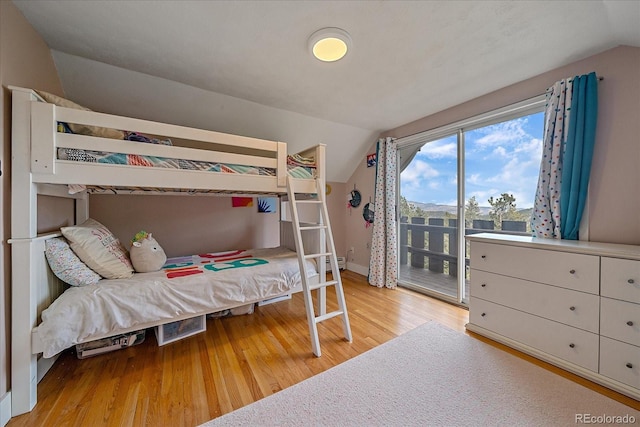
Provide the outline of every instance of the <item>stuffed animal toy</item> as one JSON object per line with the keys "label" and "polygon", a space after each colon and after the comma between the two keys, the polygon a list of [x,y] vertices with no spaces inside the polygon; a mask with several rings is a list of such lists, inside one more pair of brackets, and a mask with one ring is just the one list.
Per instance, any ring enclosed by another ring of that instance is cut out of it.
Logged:
{"label": "stuffed animal toy", "polygon": [[155,239],[151,236],[153,235],[144,231],[141,231],[136,234],[132,240],[132,245],[130,251],[130,255],[131,261],[135,270],[140,273],[157,271],[160,270],[165,263],[167,259],[165,252]]}

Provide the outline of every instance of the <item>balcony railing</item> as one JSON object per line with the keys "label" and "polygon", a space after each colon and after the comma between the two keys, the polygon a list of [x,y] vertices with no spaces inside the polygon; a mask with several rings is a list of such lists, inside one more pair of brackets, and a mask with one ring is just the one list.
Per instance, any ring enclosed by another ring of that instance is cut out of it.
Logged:
{"label": "balcony railing", "polygon": [[[424,217],[412,217],[409,221],[408,217],[402,217],[400,223],[400,266],[410,264],[412,268],[426,269],[434,273],[443,273],[453,277],[457,277],[458,247],[458,234],[457,219],[448,219],[445,226],[445,218],[429,218],[427,222]],[[526,221],[502,221],[501,230],[494,229],[494,220],[473,220],[472,227],[465,229],[465,235],[475,234],[483,232],[528,235]],[[469,265],[469,259],[465,255],[465,264]]]}

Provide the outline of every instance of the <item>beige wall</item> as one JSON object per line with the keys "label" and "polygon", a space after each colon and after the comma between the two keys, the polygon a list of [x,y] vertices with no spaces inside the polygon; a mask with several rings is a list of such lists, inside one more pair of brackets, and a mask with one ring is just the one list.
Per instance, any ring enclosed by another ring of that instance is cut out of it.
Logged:
{"label": "beige wall", "polygon": [[[631,244],[640,244],[640,191],[636,188],[640,182],[640,65],[640,48],[621,46],[507,87],[457,106],[386,132],[382,136],[403,137],[432,129],[542,94],[557,80],[594,71],[605,79],[599,83],[599,109],[595,150],[591,174],[588,212],[590,240],[595,241]],[[348,218],[348,245],[356,248],[355,262],[367,266],[369,253],[367,246],[372,236],[368,230],[362,230],[353,218]],[[374,176],[363,163],[358,166],[348,183],[351,188],[354,182],[363,189],[372,192]]]}
{"label": "beige wall", "polygon": [[[344,201],[345,207],[347,202],[347,194],[355,188],[360,191],[362,198],[362,203],[357,208],[347,208],[345,219],[347,232],[347,250],[353,247],[354,251],[348,253],[348,269],[366,275],[369,265],[370,247],[372,227],[367,227],[362,215],[364,206],[367,202],[372,201],[374,197],[375,177],[375,167],[366,167],[366,155],[363,155],[356,169],[346,185],[344,196]],[[367,152],[367,154],[375,153],[376,149],[375,141]]]}
{"label": "beige wall", "polygon": [[345,195],[346,189],[345,183],[330,182],[331,188],[331,193],[327,197],[327,207],[332,229],[337,256],[346,256],[347,254],[346,217],[344,214],[346,207],[346,199]]}
{"label": "beige wall", "polygon": [[[232,208],[230,197],[207,196],[167,196],[129,195],[91,195],[90,200],[90,216],[104,224],[127,246],[136,232],[143,230],[153,233],[169,257],[176,256],[234,249],[272,247],[279,245],[279,205],[277,214],[257,213],[257,201],[254,197],[254,207]],[[342,211],[338,205],[338,194],[342,193],[345,184],[331,182],[332,192],[326,199],[338,254],[344,254],[345,238]]]}
{"label": "beige wall", "polygon": [[218,251],[256,247],[271,247],[279,245],[279,215],[258,213],[256,199],[251,207],[242,207],[232,208],[230,197],[202,196],[159,196],[137,195],[91,195],[90,200],[90,216],[106,225],[121,241],[128,249],[130,241],[138,231],[143,230],[152,233],[169,257]]}
{"label": "beige wall", "polygon": [[0,399],[9,390],[10,374],[10,347],[10,249],[6,242],[10,235],[10,147],[11,101],[10,92],[7,88],[8,85],[37,88],[61,95],[63,91],[48,47],[13,4],[7,1],[0,1],[0,83],[2,87],[2,96],[0,100],[0,110],[2,114],[0,125],[0,134],[2,138],[2,149],[0,156],[2,163],[2,172],[0,190],[1,215],[0,240],[0,276],[3,291],[0,295],[0,305],[3,311],[0,320]]}

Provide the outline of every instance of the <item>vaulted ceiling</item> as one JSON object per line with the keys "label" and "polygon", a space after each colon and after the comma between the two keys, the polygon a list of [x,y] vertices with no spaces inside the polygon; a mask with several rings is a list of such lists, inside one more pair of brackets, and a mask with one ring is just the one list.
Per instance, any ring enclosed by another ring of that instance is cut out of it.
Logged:
{"label": "vaulted ceiling", "polygon": [[[640,1],[122,1],[13,0],[17,6],[50,47],[67,96],[99,110],[289,142],[301,149],[318,142],[328,144],[329,180],[346,181],[380,131],[390,129],[619,45],[640,46]],[[339,27],[350,33],[354,46],[344,59],[334,63],[323,63],[310,56],[306,42],[311,34],[322,27]]]}

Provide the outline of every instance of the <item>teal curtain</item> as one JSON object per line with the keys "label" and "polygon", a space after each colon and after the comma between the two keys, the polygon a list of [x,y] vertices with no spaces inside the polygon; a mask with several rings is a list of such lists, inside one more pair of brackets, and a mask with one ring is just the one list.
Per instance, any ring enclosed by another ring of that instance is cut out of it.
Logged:
{"label": "teal curtain", "polygon": [[561,225],[561,233],[562,239],[577,240],[580,223],[586,201],[594,147],[598,105],[597,84],[597,75],[593,72],[587,75],[580,76],[573,79],[573,92],[571,104],[571,118],[564,148],[560,197]]}

